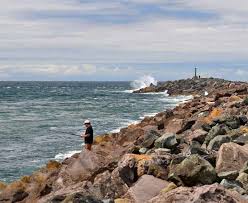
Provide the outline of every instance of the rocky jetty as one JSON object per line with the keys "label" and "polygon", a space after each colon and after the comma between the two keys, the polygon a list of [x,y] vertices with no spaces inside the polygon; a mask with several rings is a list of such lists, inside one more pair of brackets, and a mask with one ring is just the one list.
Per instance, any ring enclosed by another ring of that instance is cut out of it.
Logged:
{"label": "rocky jetty", "polygon": [[[172,95],[181,94],[193,94],[194,98],[186,103],[180,104],[176,108],[159,113],[153,117],[147,117],[138,124],[125,127],[118,133],[107,134],[96,137],[92,151],[83,150],[62,162],[51,161],[45,166],[31,175],[23,177],[19,180],[8,185],[0,183],[0,202],[43,203],[78,203],[82,202],[93,203],[143,203],[147,202],[152,203],[188,203],[193,202],[210,203],[248,203],[248,83],[233,82],[216,79],[198,79],[196,80],[183,80],[165,83],[148,91],[161,91],[168,90]],[[208,95],[204,94],[206,90]]]}
{"label": "rocky jetty", "polygon": [[231,88],[237,84],[241,85],[245,85],[245,83],[241,82],[236,82],[228,81],[223,79],[211,78],[195,78],[191,79],[187,79],[177,80],[173,81],[159,82],[157,86],[155,86],[152,84],[148,87],[143,88],[139,90],[134,91],[134,93],[140,93],[159,92],[163,92],[167,91],[168,94],[173,96],[174,95],[204,95],[213,94],[217,92],[218,90],[222,90],[225,88]]}

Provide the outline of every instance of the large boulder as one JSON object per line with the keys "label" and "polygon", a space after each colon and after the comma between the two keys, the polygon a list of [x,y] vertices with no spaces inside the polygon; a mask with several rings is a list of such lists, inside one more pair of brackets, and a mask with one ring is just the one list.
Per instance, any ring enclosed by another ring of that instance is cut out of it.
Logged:
{"label": "large boulder", "polygon": [[247,203],[247,200],[243,199],[242,196],[235,192],[229,191],[227,190],[223,187],[217,184],[212,184],[214,185],[207,185],[199,187],[195,187],[191,188],[187,187],[180,187],[166,193],[161,192],[160,194],[149,201],[147,202],[150,203]]}
{"label": "large boulder", "polygon": [[78,156],[80,157],[66,167],[66,170],[63,172],[73,181],[81,180],[85,180],[90,177],[91,177],[93,173],[101,168],[104,164],[104,159],[100,159],[102,158],[93,152],[86,150],[85,150]]}
{"label": "large boulder", "polygon": [[179,164],[175,167],[171,167],[169,178],[173,178],[178,177],[185,185],[189,186],[193,186],[199,184],[211,184],[215,181],[217,176],[214,168],[209,162],[202,158],[198,155],[191,155],[191,156],[185,159]]}
{"label": "large boulder", "polygon": [[154,130],[151,130],[144,135],[144,140],[141,145],[143,148],[151,148],[154,144],[155,140],[156,140],[161,136],[158,132]]}
{"label": "large boulder", "polygon": [[[118,167],[119,175],[125,183],[129,186],[130,186],[135,182],[137,181],[138,177],[146,173],[146,168],[145,168],[147,164],[145,163],[151,161],[151,156],[147,155],[125,154],[122,158],[118,163]],[[148,166],[147,169],[148,171]]]}
{"label": "large boulder", "polygon": [[227,135],[219,135],[215,137],[209,142],[209,144],[207,148],[209,150],[213,150],[218,151],[221,145],[225,143],[227,143],[231,141],[231,137]]}
{"label": "large boulder", "polygon": [[184,123],[183,119],[179,119],[175,118],[171,120],[170,120],[166,126],[165,132],[168,133],[173,133],[171,134],[179,132],[183,127],[183,121]]}
{"label": "large boulder", "polygon": [[216,125],[211,129],[206,137],[205,142],[203,143],[208,144],[209,144],[209,143],[212,139],[218,135],[223,135],[227,134],[228,130],[229,130],[227,126],[223,124],[218,124]]}
{"label": "large boulder", "polygon": [[198,129],[194,131],[188,135],[185,139],[188,143],[191,143],[192,141],[196,141],[202,144],[203,144],[204,141],[208,133],[207,131],[200,129]]}
{"label": "large boulder", "polygon": [[221,146],[218,152],[216,167],[216,171],[219,173],[221,172],[225,172],[237,170],[239,171],[244,165],[245,163],[248,159],[248,145],[241,146],[237,144],[230,142],[231,143],[226,143]]}
{"label": "large boulder", "polygon": [[144,203],[156,196],[157,196],[162,189],[166,188],[169,184],[169,182],[159,179],[149,175],[143,175],[135,184],[135,185],[130,188],[125,196],[125,198],[131,199],[134,203]]}
{"label": "large boulder", "polygon": [[155,147],[158,148],[166,148],[171,149],[175,147],[178,143],[177,144],[176,136],[175,134],[167,133],[165,134],[161,137],[156,140],[155,143]]}

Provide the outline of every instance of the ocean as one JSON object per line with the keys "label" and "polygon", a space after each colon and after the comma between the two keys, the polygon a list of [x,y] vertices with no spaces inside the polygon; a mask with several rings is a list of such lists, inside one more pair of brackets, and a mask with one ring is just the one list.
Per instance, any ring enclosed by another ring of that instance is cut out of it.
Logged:
{"label": "ocean", "polygon": [[80,136],[84,129],[82,124],[85,119],[90,119],[94,129],[95,136],[111,132],[118,132],[120,128],[125,127],[132,123],[138,122],[146,116],[151,116],[166,109],[175,107],[178,103],[189,98],[186,97],[168,97],[167,93],[133,94],[131,90],[147,85],[150,82],[144,81],[135,81],[135,83],[125,82],[8,82],[2,81],[0,84],[0,181],[8,183],[16,180],[22,176],[30,174],[44,165],[50,160],[61,160],[81,150],[83,142]]}

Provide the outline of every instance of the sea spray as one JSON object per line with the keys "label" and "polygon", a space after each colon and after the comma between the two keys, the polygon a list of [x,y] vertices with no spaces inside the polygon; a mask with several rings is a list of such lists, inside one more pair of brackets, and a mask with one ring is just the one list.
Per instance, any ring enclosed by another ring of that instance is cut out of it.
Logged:
{"label": "sea spray", "polygon": [[131,87],[136,90],[139,89],[143,88],[148,87],[152,84],[155,85],[157,85],[158,82],[154,77],[147,75],[145,76],[144,76],[138,79],[133,81],[132,83],[131,81]]}

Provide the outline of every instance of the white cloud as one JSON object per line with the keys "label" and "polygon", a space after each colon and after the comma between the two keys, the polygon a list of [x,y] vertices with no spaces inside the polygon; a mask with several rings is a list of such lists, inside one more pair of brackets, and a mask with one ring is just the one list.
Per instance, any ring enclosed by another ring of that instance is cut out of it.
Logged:
{"label": "white cloud", "polygon": [[[26,73],[40,74],[47,75],[62,74],[67,75],[120,73],[124,70],[117,67],[109,69],[89,64],[99,63],[128,62],[205,62],[220,60],[233,61],[246,60],[248,56],[248,25],[248,3],[241,0],[220,1],[208,0],[176,0],[172,2],[168,0],[129,0],[116,2],[110,1],[93,1],[89,3],[85,3],[75,0],[68,1],[64,0],[38,0],[34,1],[28,0],[2,0],[0,11],[0,52],[3,58],[27,58],[27,60],[37,60],[37,64],[21,68],[21,64],[17,64],[16,68]],[[130,3],[155,5],[165,9],[204,12],[216,13],[217,19],[211,18],[203,21],[195,17],[186,19],[176,16],[158,15],[140,16],[132,21],[124,23],[98,23],[97,20],[90,22],[83,18],[69,18],[68,14],[85,14],[94,19],[94,15],[112,15],[113,21],[116,15],[136,16],[138,12],[123,2]],[[55,60],[67,59],[83,61],[83,65],[52,65],[57,62]],[[39,56],[50,59],[47,65],[40,65]],[[51,18],[45,17],[47,13],[60,13],[62,17]],[[38,18],[39,14],[45,15]]]}

